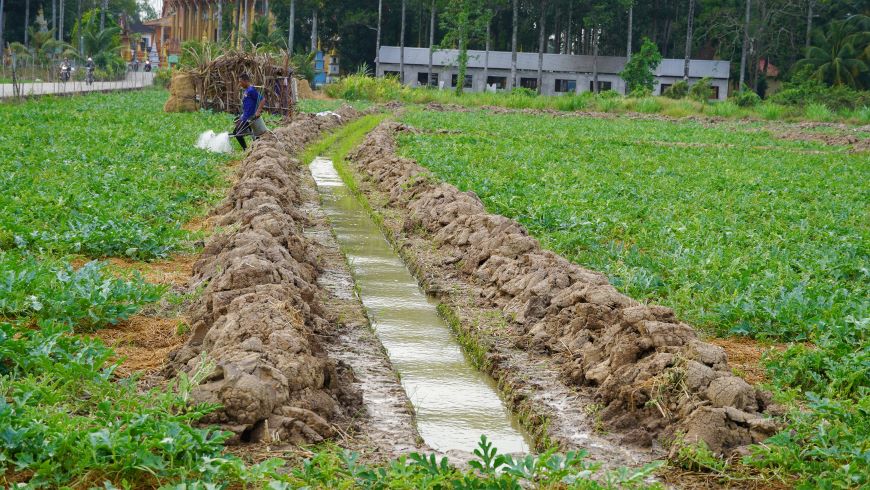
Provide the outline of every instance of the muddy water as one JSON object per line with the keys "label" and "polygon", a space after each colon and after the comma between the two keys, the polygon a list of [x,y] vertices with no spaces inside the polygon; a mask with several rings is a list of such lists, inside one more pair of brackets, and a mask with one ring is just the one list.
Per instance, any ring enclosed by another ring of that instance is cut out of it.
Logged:
{"label": "muddy water", "polygon": [[309,166],[323,199],[323,208],[329,217],[341,247],[350,263],[362,301],[368,312],[375,330],[401,377],[402,384],[416,410],[419,433],[428,445],[439,451],[459,450],[472,451],[481,435],[485,434],[501,452],[527,452],[530,445],[500,398],[492,380],[478,371],[469,363],[445,322],[437,314],[434,302],[423,293],[402,260],[395,252],[365,210],[338,176],[330,160],[318,158]]}

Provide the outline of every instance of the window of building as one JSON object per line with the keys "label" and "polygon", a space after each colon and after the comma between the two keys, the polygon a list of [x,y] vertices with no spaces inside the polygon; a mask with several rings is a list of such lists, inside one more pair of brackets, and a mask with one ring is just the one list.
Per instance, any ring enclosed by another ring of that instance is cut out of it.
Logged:
{"label": "window of building", "polygon": [[527,89],[536,90],[537,88],[537,79],[535,78],[521,78],[520,81],[520,86]]}
{"label": "window of building", "polygon": [[439,81],[439,77],[438,73],[432,73],[432,79],[431,83],[427,83],[428,81],[428,72],[418,72],[418,85],[423,86],[429,85],[432,86],[437,86]]}
{"label": "window of building", "polygon": [[662,83],[660,86],[660,95],[664,95],[664,94],[668,88],[669,89],[673,84],[668,84]]}
{"label": "window of building", "polygon": [[[612,82],[608,81],[603,81],[599,80],[598,84],[599,88],[599,92],[603,92],[605,91],[612,90]],[[591,80],[589,84],[589,90],[593,92],[595,89],[593,80]]]}
{"label": "window of building", "polygon": [[[473,79],[472,75],[465,75],[464,88],[472,88],[473,86]],[[451,78],[451,86],[456,87],[457,85],[458,74],[453,74]]]}
{"label": "window of building", "polygon": [[555,82],[555,93],[571,93],[576,92],[576,80],[564,79],[556,79]]}
{"label": "window of building", "polygon": [[384,77],[389,77],[397,79],[399,78],[399,71],[393,71],[385,70],[384,73]]}
{"label": "window of building", "polygon": [[507,77],[493,76],[487,76],[487,85],[495,85],[496,90],[502,90],[506,88],[507,82]]}
{"label": "window of building", "polygon": [[711,100],[718,100],[720,96],[720,87],[718,86],[712,86],[711,89],[712,93]]}

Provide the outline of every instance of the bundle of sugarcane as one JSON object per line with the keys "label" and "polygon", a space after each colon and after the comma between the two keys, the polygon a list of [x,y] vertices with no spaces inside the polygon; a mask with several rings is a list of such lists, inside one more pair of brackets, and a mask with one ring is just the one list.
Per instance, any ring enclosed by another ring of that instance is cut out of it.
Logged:
{"label": "bundle of sugarcane", "polygon": [[286,56],[231,50],[221,55],[196,70],[197,92],[201,107],[218,111],[237,113],[241,111],[239,76],[244,73],[249,74],[252,83],[266,100],[263,110],[288,117],[292,111],[292,85],[290,81],[293,71]]}

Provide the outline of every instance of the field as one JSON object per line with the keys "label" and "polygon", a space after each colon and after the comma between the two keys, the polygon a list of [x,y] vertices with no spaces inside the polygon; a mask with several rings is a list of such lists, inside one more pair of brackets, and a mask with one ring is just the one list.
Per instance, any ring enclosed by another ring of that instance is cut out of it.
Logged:
{"label": "field", "polygon": [[[192,322],[186,313],[209,290],[185,287],[207,242],[239,228],[235,223],[223,228],[204,218],[227,194],[243,153],[216,156],[193,147],[197,134],[208,129],[228,130],[232,117],[215,113],[163,114],[164,90],[42,99],[2,106],[0,144],[0,421],[0,481],[4,486],[142,488],[448,487],[459,488],[656,488],[647,478],[661,465],[606,471],[581,451],[521,457],[501,455],[483,440],[466,470],[420,451],[371,460],[344,434],[335,441],[304,447],[224,446],[232,434],[199,422],[222,409],[214,403],[192,404],[194,388],[209,374],[210,364],[164,379],[160,373],[171,350],[186,343]],[[291,147],[308,147],[301,159],[331,153],[340,164],[381,120],[393,117],[415,129],[399,133],[399,153],[431,169],[437,177],[480,196],[488,211],[519,220],[544,246],[581,265],[604,273],[619,290],[639,300],[668,305],[707,335],[765,351],[762,381],[786,407],[783,430],[742,461],[724,461],[701,449],[675,454],[660,475],[691,474],[682,484],[713,479],[720,484],[781,484],[849,488],[866,484],[870,438],[870,342],[870,273],[867,266],[870,235],[870,159],[859,148],[868,133],[855,131],[859,141],[842,138],[840,126],[793,127],[756,121],[721,122],[610,115],[564,115],[411,105],[400,115],[367,116],[328,135],[290,131]],[[299,109],[311,113],[339,110],[340,100],[305,100]],[[353,102],[357,110],[370,108],[370,102]]]}
{"label": "field", "polygon": [[[868,251],[870,247],[870,161],[865,153],[854,153],[842,146],[777,138],[775,129],[754,125],[705,126],[699,123],[633,119],[413,110],[401,119],[419,131],[402,133],[399,139],[401,153],[420,162],[446,181],[478,194],[490,211],[520,220],[545,246],[586,267],[605,272],[613,284],[630,296],[672,306],[682,318],[716,336],[740,335],[776,342],[797,342],[783,354],[768,356],[772,387],[786,399],[805,398],[816,413],[794,412],[796,432],[784,433],[769,449],[767,461],[799,471],[846,482],[866,468],[868,388],[870,379]],[[828,426],[826,435],[817,434],[818,423]]]}

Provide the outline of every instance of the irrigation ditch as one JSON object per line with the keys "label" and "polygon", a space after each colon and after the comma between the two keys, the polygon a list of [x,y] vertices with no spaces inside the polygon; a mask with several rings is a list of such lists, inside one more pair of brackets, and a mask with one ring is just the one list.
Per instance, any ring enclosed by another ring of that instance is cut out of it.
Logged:
{"label": "irrigation ditch", "polygon": [[[584,449],[605,466],[635,466],[663,457],[678,443],[704,442],[716,453],[727,454],[767,438],[775,432],[770,396],[731,374],[723,349],[703,341],[668,308],[641,304],[617,292],[602,274],[587,270],[545,250],[515,221],[487,213],[478,197],[442,183],[415,162],[396,156],[394,134],[413,129],[344,107],[333,113],[297,116],[292,123],[257,141],[238,169],[237,178],[225,202],[212,213],[220,231],[211,237],[194,268],[190,288],[202,292],[188,311],[193,332],[186,344],[171,354],[166,375],[203,373],[201,384],[191,392],[194,400],[223,406],[204,420],[235,433],[234,443],[309,444],[335,438],[377,460],[420,449],[463,454],[462,447],[487,431],[504,451]],[[331,157],[317,159],[309,171],[308,165],[320,152]]]}

